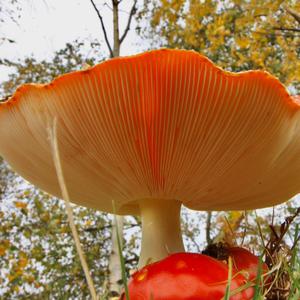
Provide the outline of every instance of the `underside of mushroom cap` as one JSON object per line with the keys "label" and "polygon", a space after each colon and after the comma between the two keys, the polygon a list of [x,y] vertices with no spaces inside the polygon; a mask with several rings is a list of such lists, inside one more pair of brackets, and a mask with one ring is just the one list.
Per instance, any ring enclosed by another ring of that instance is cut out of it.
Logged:
{"label": "underside of mushroom cap", "polygon": [[62,197],[55,171],[47,129],[52,126],[54,117],[58,122],[58,141],[64,174],[71,200],[75,203],[113,213],[113,200],[119,214],[139,214],[139,200],[151,199],[178,200],[191,209],[204,210],[227,210],[250,209],[270,206],[287,200],[300,191],[300,110],[299,97],[291,97],[280,82],[266,72],[252,71],[235,74],[221,70],[206,58],[192,51],[162,49],[130,57],[112,59],[87,70],[66,74],[45,85],[24,85],[6,102],[0,104],[0,153],[16,171],[29,181],[53,195]]}

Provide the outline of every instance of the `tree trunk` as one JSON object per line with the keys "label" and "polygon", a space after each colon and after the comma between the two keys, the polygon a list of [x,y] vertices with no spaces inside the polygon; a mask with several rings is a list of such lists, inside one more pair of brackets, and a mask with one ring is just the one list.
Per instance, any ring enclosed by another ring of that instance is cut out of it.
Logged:
{"label": "tree trunk", "polygon": [[211,225],[212,217],[212,213],[210,210],[208,213],[207,211],[206,227],[206,239],[207,245],[210,245],[212,241],[211,238]]}
{"label": "tree trunk", "polygon": [[[121,243],[123,239],[123,225],[124,221],[122,216],[118,216],[113,219],[112,226],[112,248],[111,253],[109,259],[109,285],[111,296],[121,295],[122,283],[122,271],[120,261],[120,255],[118,247],[117,233],[118,231]],[[113,14],[113,57],[118,57],[120,54],[119,23],[118,2],[117,0],[112,0]]]}
{"label": "tree trunk", "polygon": [[121,244],[122,247],[123,235],[123,217],[121,216],[116,216],[116,218],[113,218],[112,225],[112,248],[111,253],[109,259],[109,286],[110,294],[111,296],[115,296],[120,295],[122,286],[122,273],[120,261],[120,256],[118,248],[118,244],[117,233],[118,231],[119,235]]}
{"label": "tree trunk", "polygon": [[118,0],[112,0],[113,10],[113,37],[114,41],[113,46],[113,57],[118,57],[120,54],[120,48],[119,29],[119,23],[118,4]]}

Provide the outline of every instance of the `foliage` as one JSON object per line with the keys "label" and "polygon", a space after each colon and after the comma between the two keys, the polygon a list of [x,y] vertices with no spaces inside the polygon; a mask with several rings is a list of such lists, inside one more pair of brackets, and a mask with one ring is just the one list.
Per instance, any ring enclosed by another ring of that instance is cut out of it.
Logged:
{"label": "foliage", "polygon": [[0,85],[0,92],[3,96],[12,94],[17,87],[25,83],[45,83],[49,82],[59,75],[84,68],[87,65],[92,65],[104,59],[99,52],[100,48],[99,44],[95,42],[88,43],[76,40],[74,43],[67,43],[64,48],[56,52],[51,60],[46,60],[38,61],[33,57],[28,57],[23,60],[12,61],[7,59],[0,59],[0,65],[8,67],[13,71],[9,75],[9,79]]}
{"label": "foliage", "polygon": [[[54,199],[30,186],[25,190],[21,186],[16,200],[7,198],[9,210],[1,206],[2,221],[0,227],[0,252],[1,286],[5,287],[1,292],[3,298],[7,299],[34,296],[38,299],[70,299],[76,297],[84,298],[88,295],[88,291],[85,280],[72,238],[64,209],[64,203],[58,199]],[[109,220],[106,215],[83,208],[77,207],[75,211],[77,224],[94,280],[98,287],[103,287],[105,276],[101,273],[106,271],[106,252],[109,247],[110,238],[109,227]],[[14,195],[11,190],[9,195]]]}
{"label": "foliage", "polygon": [[[159,0],[151,1],[147,0],[143,11],[139,14],[140,24],[137,31],[152,42],[152,46],[164,46],[174,48],[192,49],[202,53],[210,58],[218,65],[228,70],[235,71],[242,71],[252,69],[264,69],[275,75],[286,85],[293,85],[299,93],[300,89],[299,79],[300,75],[300,19],[293,15],[291,10],[300,12],[300,2],[293,0],[284,1],[280,0],[230,0],[226,1],[212,0],[192,0],[188,1],[182,0]],[[150,30],[142,26],[145,21],[150,19]]]}

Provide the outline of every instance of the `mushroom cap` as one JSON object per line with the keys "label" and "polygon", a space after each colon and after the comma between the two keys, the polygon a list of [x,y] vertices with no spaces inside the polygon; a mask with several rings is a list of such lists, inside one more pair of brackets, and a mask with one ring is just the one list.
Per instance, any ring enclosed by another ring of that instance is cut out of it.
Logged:
{"label": "mushroom cap", "polygon": [[[133,274],[128,284],[128,291],[131,300],[217,300],[224,299],[228,282],[228,277],[229,269],[227,264],[205,255],[194,253],[175,253],[157,262],[147,265]],[[238,273],[234,272],[230,285],[230,289],[232,292],[231,300],[248,300],[253,299],[255,292],[253,287],[246,285],[251,282],[243,276],[242,272]],[[119,300],[126,300],[124,293]]]}
{"label": "mushroom cap", "polygon": [[252,71],[235,74],[221,70],[208,59],[193,51],[160,49],[133,56],[109,60],[89,69],[64,75],[45,85],[22,85],[8,101],[0,104],[0,153],[18,173],[37,186],[53,195],[62,197],[54,166],[48,134],[48,129],[55,117],[58,121],[58,142],[64,175],[70,198],[74,203],[112,213],[114,201],[117,214],[139,214],[139,200],[149,199],[178,200],[191,209],[202,210],[232,210],[251,209],[271,206],[289,199],[300,191],[300,98],[290,96],[282,84],[268,73],[261,71]]}

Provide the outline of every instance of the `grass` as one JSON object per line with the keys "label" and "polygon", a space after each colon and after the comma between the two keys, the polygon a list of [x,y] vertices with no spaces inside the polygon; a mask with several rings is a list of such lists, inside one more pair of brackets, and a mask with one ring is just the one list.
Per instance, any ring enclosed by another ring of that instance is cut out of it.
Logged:
{"label": "grass", "polygon": [[230,290],[232,278],[232,260],[229,256],[228,263],[228,280],[225,294],[224,299],[225,300],[230,300],[230,294],[231,294]]}
{"label": "grass", "polygon": [[261,299],[262,290],[264,279],[262,276],[262,267],[263,263],[262,258],[261,256],[259,259],[259,266],[256,279],[255,281],[254,292],[254,296],[253,300],[257,300]]}

